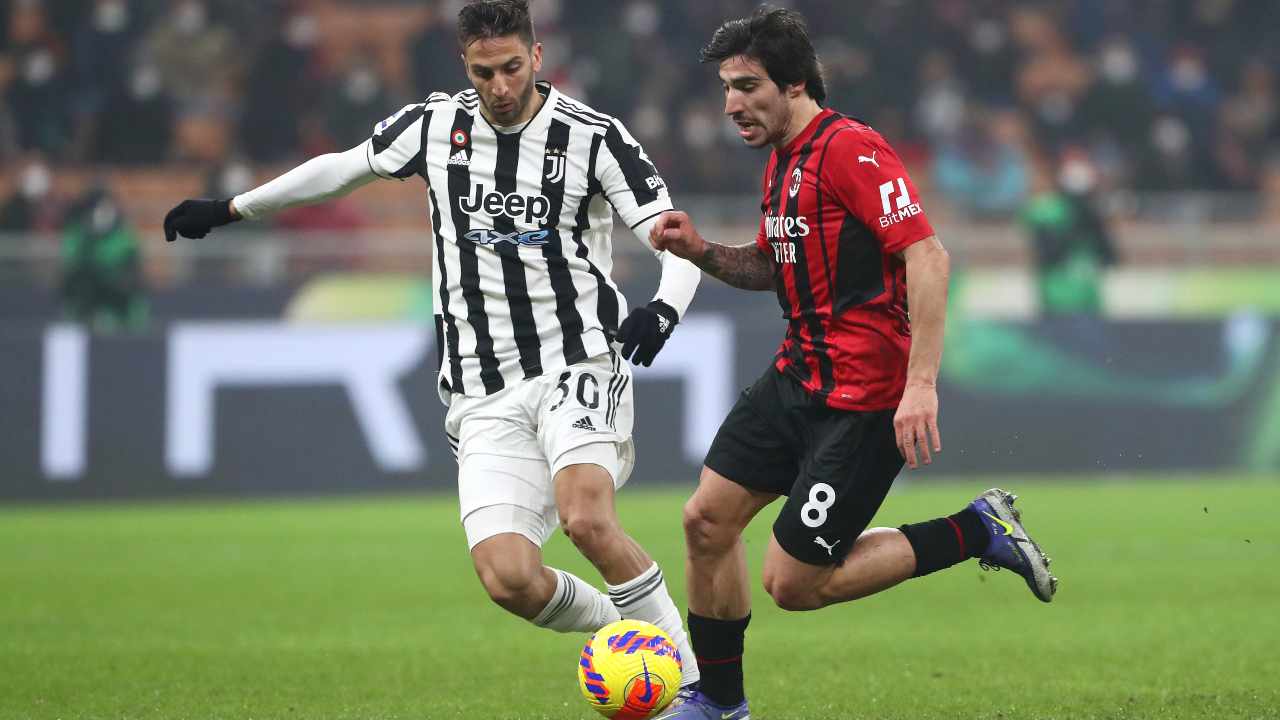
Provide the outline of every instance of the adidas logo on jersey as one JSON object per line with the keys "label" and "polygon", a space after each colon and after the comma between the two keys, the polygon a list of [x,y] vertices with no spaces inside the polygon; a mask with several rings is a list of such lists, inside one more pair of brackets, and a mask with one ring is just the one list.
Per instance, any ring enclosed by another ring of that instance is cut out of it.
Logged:
{"label": "adidas logo on jersey", "polygon": [[465,150],[460,149],[452,154],[446,164],[453,166],[454,165],[468,167],[472,164],[469,157]]}
{"label": "adidas logo on jersey", "polygon": [[591,431],[596,431],[596,429],[588,416],[584,416],[570,426],[575,429]]}

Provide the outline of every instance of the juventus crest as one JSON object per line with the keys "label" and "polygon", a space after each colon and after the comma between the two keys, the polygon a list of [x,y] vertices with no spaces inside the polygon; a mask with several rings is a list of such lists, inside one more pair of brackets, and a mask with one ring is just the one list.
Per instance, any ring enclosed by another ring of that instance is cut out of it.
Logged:
{"label": "juventus crest", "polygon": [[547,148],[545,159],[545,169],[544,176],[546,180],[553,184],[561,183],[565,177],[566,150],[562,148]]}

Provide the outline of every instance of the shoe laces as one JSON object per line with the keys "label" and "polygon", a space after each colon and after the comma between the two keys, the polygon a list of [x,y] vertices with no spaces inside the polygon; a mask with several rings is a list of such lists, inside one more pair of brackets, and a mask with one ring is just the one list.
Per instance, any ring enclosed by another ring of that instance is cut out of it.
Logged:
{"label": "shoe laces", "polygon": [[988,561],[985,557],[978,560],[980,568],[985,571],[998,572],[1004,568],[992,561]]}
{"label": "shoe laces", "polygon": [[673,705],[677,702],[686,702],[692,700],[696,695],[698,691],[697,683],[690,683],[690,684],[680,688],[673,700]]}

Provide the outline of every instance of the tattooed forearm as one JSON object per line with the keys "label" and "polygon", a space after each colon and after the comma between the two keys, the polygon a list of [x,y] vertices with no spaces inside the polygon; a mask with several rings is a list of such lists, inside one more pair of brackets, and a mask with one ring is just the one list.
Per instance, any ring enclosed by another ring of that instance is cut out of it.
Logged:
{"label": "tattooed forearm", "polygon": [[707,242],[707,251],[693,263],[707,273],[734,287],[749,290],[768,290],[773,288],[774,263],[754,243],[740,246],[731,247]]}

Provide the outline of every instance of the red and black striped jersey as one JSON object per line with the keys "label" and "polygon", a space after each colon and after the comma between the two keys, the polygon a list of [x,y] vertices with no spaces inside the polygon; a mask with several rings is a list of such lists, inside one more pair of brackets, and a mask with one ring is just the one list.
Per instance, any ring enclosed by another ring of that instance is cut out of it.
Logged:
{"label": "red and black striped jersey", "polygon": [[805,388],[834,409],[866,411],[896,407],[904,391],[910,346],[905,265],[896,253],[935,233],[921,208],[917,192],[896,153],[876,131],[861,122],[824,109],[783,151],[774,150],[764,173],[761,223],[757,246],[776,261],[775,288],[789,329],[776,355],[776,368],[796,378]]}

